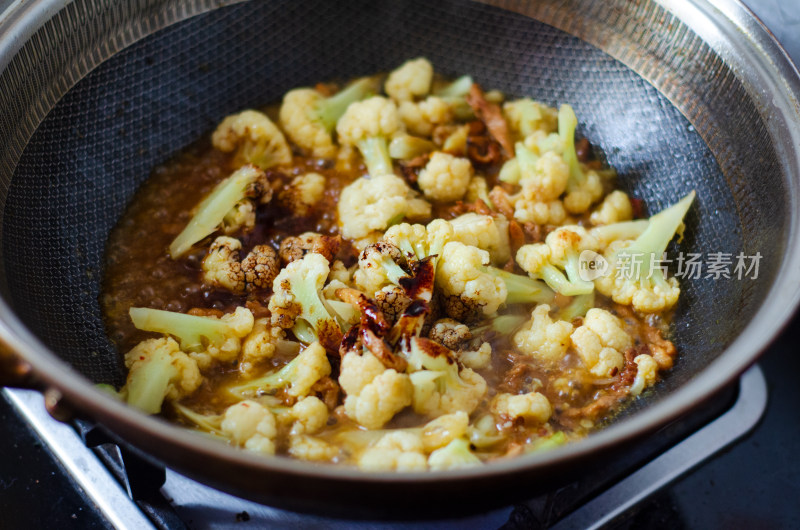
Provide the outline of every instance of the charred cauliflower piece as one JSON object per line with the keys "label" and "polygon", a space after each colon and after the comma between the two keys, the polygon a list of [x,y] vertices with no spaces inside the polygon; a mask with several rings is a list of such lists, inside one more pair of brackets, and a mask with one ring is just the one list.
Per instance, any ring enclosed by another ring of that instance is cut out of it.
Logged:
{"label": "charred cauliflower piece", "polygon": [[250,290],[269,288],[280,269],[280,265],[276,252],[270,247],[266,245],[257,245],[240,263],[239,258],[240,242],[236,239],[225,236],[221,236],[215,239],[202,263],[203,277],[204,282],[212,286],[228,290],[236,294],[241,294]]}
{"label": "charred cauliflower piece", "polygon": [[279,253],[281,260],[286,264],[302,259],[308,252],[321,254],[328,262],[333,262],[334,256],[338,253],[341,243],[341,238],[338,236],[328,236],[313,232],[306,232],[297,236],[290,236],[285,238],[280,244]]}
{"label": "charred cauliflower piece", "polygon": [[474,319],[478,315],[493,315],[506,300],[507,290],[503,280],[483,270],[490,262],[489,252],[457,242],[449,242],[444,247],[442,258],[436,274],[436,283],[445,297],[445,311],[450,317],[461,321]]}
{"label": "charred cauliflower piece", "polygon": [[290,209],[296,215],[302,216],[308,214],[311,210],[322,198],[324,194],[326,185],[326,180],[324,176],[318,173],[311,172],[295,177],[281,193],[279,197],[282,203]]}

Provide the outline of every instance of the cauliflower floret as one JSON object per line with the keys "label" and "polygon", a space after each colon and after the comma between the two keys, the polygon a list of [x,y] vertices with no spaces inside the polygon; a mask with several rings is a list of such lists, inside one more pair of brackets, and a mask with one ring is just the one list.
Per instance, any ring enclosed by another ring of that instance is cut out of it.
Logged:
{"label": "cauliflower floret", "polygon": [[386,241],[380,241],[365,248],[359,255],[358,268],[355,272],[353,278],[357,287],[367,293],[370,298],[383,287],[392,284],[397,285],[400,278],[409,276],[400,266],[398,262],[402,261],[402,256],[399,248]]}
{"label": "cauliflower floret", "polygon": [[388,323],[394,324],[411,303],[412,299],[407,294],[403,288],[392,285],[387,285],[375,293],[374,300],[376,304],[383,314]]}
{"label": "cauliflower floret", "polygon": [[352,281],[353,272],[345,266],[343,262],[339,260],[335,260],[331,265],[328,281],[337,281],[347,287]]}
{"label": "cauliflower floret", "polygon": [[430,91],[433,78],[433,67],[427,59],[423,58],[419,58],[407,61],[389,74],[384,86],[385,91],[389,96],[398,101],[409,101],[427,95]]}
{"label": "cauliflower floret", "polygon": [[531,277],[542,279],[554,290],[566,296],[573,296],[591,293],[594,289],[594,284],[590,281],[582,279],[580,272],[580,259],[581,253],[588,250],[597,251],[599,243],[585,228],[575,225],[559,227],[548,235],[544,244],[539,243],[521,246],[517,253],[516,261]]}
{"label": "cauliflower floret", "polygon": [[504,393],[498,394],[493,400],[491,404],[491,409],[494,414],[512,419],[521,418],[538,423],[543,423],[547,422],[552,414],[552,407],[547,398],[539,392],[531,392],[526,394],[516,395]]}
{"label": "cauliflower floret", "polygon": [[511,257],[511,251],[508,232],[508,220],[502,215],[495,217],[487,215],[481,215],[474,213],[466,213],[450,221],[454,231],[453,240],[485,250],[489,252],[493,263],[497,265],[504,265]]}
{"label": "cauliflower floret", "polygon": [[361,355],[353,352],[346,354],[341,362],[339,382],[341,388],[346,394],[344,406],[348,416],[369,429],[379,429],[399,411],[411,404],[412,388],[408,375],[398,373],[392,369],[387,370],[381,362],[371,354],[366,352]]}
{"label": "cauliflower floret", "polygon": [[317,438],[306,435],[291,435],[289,438],[289,447],[288,452],[293,458],[310,461],[321,462],[333,461],[339,454],[339,448]]}
{"label": "cauliflower floret", "polygon": [[261,377],[227,389],[232,396],[245,396],[272,391],[282,388],[287,388],[286,393],[290,396],[298,398],[307,396],[316,383],[331,373],[331,367],[326,355],[326,351],[319,342],[314,342],[307,347],[294,358],[279,370]]}
{"label": "cauliflower floret", "polygon": [[568,192],[563,201],[564,207],[570,214],[582,214],[589,210],[592,204],[599,200],[603,195],[603,188],[602,181],[598,173],[594,169],[586,172],[586,179],[582,184],[573,186]]}
{"label": "cauliflower floret", "polygon": [[297,215],[306,215],[323,197],[326,185],[326,180],[324,176],[318,173],[312,172],[296,177],[291,181],[288,187],[283,190],[279,197],[282,202],[287,206]]}
{"label": "cauliflower floret", "polygon": [[289,91],[285,94],[279,114],[279,120],[282,127],[292,141],[299,146],[309,151],[313,157],[332,158],[336,156],[337,149],[329,132],[321,122],[310,119],[309,112],[324,97],[314,89],[306,88],[300,88]]}
{"label": "cauliflower floret", "polygon": [[633,383],[630,388],[629,393],[634,396],[639,395],[646,387],[651,386],[655,383],[659,367],[657,362],[652,356],[645,354],[640,354],[633,359],[637,366],[637,372]]}
{"label": "cauliflower floret", "polygon": [[487,368],[491,361],[492,351],[491,345],[487,342],[483,342],[476,350],[466,350],[457,352],[458,359],[467,367],[475,370]]}
{"label": "cauliflower floret", "polygon": [[253,203],[250,199],[243,199],[235,204],[224,216],[221,225],[222,231],[227,235],[232,234],[238,231],[249,232],[254,228],[256,219],[255,207]]}
{"label": "cauliflower floret", "polygon": [[195,391],[203,381],[196,362],[180,350],[178,343],[171,338],[147,339],[139,343],[125,355],[125,365],[129,370],[125,386],[120,393],[125,396],[127,403],[151,415],[160,412],[163,399],[177,400]]}
{"label": "cauliflower floret", "polygon": [[274,123],[263,113],[252,110],[246,110],[239,113],[226,117],[212,134],[212,142],[214,147],[223,152],[230,152],[237,150],[235,164],[240,165],[251,163],[263,169],[278,165],[287,164],[292,161],[291,151],[282,133]]}
{"label": "cauliflower floret", "polygon": [[384,233],[384,239],[402,250],[406,258],[412,262],[419,261],[428,256],[434,256],[433,261],[434,265],[441,254],[444,246],[452,237],[454,232],[451,223],[442,219],[435,219],[426,226],[415,224],[401,223],[391,227]]}
{"label": "cauliflower floret", "polygon": [[288,412],[284,418],[279,418],[283,421],[289,421],[293,423],[290,429],[290,435],[313,434],[319,431],[326,425],[328,418],[328,408],[320,399],[314,396],[308,396],[297,402]]}
{"label": "cauliflower floret", "polygon": [[423,444],[420,436],[406,431],[395,431],[384,435],[371,447],[365,450],[359,459],[358,464],[360,469],[370,471],[424,471],[427,467],[427,460],[423,452]]}
{"label": "cauliflower floret", "polygon": [[484,379],[470,368],[460,368],[451,351],[432,341],[426,339],[414,338],[411,342],[408,358],[408,370],[412,372],[410,377],[413,388],[413,408],[419,414],[435,416],[462,411],[468,414],[475,410],[487,392],[487,385]]}
{"label": "cauliflower floret", "polygon": [[275,439],[277,435],[276,421],[274,415],[266,408],[257,402],[250,400],[246,400],[229,407],[225,412],[220,428],[223,433],[231,438],[232,442],[237,445],[249,450],[266,454],[275,454]]}
{"label": "cauliflower floret", "polygon": [[429,333],[429,338],[435,341],[449,349],[456,350],[464,343],[472,339],[472,334],[467,326],[457,321],[450,318],[444,318],[435,322]]}
{"label": "cauliflower floret", "polygon": [[488,184],[485,178],[480,176],[475,176],[470,180],[464,200],[469,203],[473,203],[480,199],[484,201],[487,206],[491,207],[492,203],[489,197],[489,193]]}
{"label": "cauliflower floret", "polygon": [[469,444],[465,439],[458,438],[452,441],[446,446],[432,452],[428,459],[428,465],[432,471],[470,467],[481,464],[480,459],[471,452]]}
{"label": "cauliflower floret", "polygon": [[633,346],[633,340],[625,331],[620,320],[606,310],[592,307],[586,314],[583,325],[576,329],[571,336],[572,343],[586,366],[593,375],[600,377],[611,377],[615,370],[621,370],[624,365],[624,352]]}
{"label": "cauliflower floret", "polygon": [[468,158],[458,158],[443,152],[434,152],[425,167],[420,171],[417,183],[427,199],[444,202],[454,201],[463,198],[473,174],[473,168]]}
{"label": "cauliflower floret", "polygon": [[241,351],[239,362],[239,371],[244,374],[249,374],[260,361],[272,358],[277,348],[277,342],[285,339],[285,333],[282,328],[270,325],[269,318],[261,318],[255,320],[252,331],[243,341]]}
{"label": "cauliflower floret", "polygon": [[633,209],[628,195],[621,191],[615,190],[605,197],[602,203],[590,216],[590,222],[594,225],[607,225],[619,222],[632,220],[633,216]]}
{"label": "cauliflower floret", "polygon": [[465,245],[459,242],[448,242],[444,248],[442,258],[436,274],[436,282],[442,292],[450,301],[445,300],[445,309],[448,315],[458,320],[464,320],[464,315],[458,310],[459,304],[474,312],[480,311],[485,315],[493,315],[505,301],[507,294],[505,282],[500,278],[481,270],[491,262],[489,253],[476,247]]}
{"label": "cauliflower floret", "polygon": [[280,263],[277,254],[273,248],[267,245],[256,245],[245,258],[241,263],[241,269],[244,274],[247,291],[270,288],[273,282],[280,270]]}
{"label": "cauliflower floret", "polygon": [[338,253],[341,243],[341,238],[338,236],[328,236],[313,232],[306,232],[296,236],[290,236],[285,238],[281,243],[279,249],[279,254],[282,261],[287,264],[303,258],[307,253],[311,252],[320,254],[329,262],[333,261],[334,257]]}
{"label": "cauliflower floret", "polygon": [[225,289],[237,294],[245,293],[245,275],[239,260],[240,240],[225,236],[220,236],[215,239],[211,245],[207,254],[202,263],[203,281],[209,285]]}
{"label": "cauliflower floret", "polygon": [[422,429],[421,439],[426,453],[430,452],[448,445],[452,441],[465,435],[467,431],[469,423],[469,415],[461,410],[451,414],[446,414],[439,417],[424,425]]}
{"label": "cauliflower floret", "polygon": [[220,236],[215,239],[202,263],[203,277],[204,282],[214,287],[226,289],[236,294],[241,294],[248,290],[269,288],[278,273],[280,266],[276,253],[271,247],[264,245],[255,246],[243,261],[239,262],[239,251],[241,247],[239,240],[225,236]]}
{"label": "cauliflower floret", "polygon": [[430,137],[435,127],[449,122],[453,120],[453,115],[450,105],[441,98],[434,96],[430,96],[424,100],[417,103],[410,101],[404,101],[399,104],[398,109],[400,117],[406,128],[411,134],[424,137]]}
{"label": "cauliflower floret", "polygon": [[392,173],[393,168],[388,149],[388,140],[394,136],[404,132],[404,126],[396,106],[393,101],[379,96],[374,97],[351,104],[338,122],[336,127],[340,143],[347,145],[355,145],[359,150],[367,167],[368,174],[374,177]]}
{"label": "cauliflower floret", "polygon": [[301,88],[289,91],[284,97],[279,115],[281,125],[293,142],[304,149],[310,152],[311,156],[325,158],[334,158],[337,154],[337,148],[333,141],[331,133],[337,121],[350,104],[361,99],[373,90],[373,82],[366,78],[357,81],[330,97],[325,97],[315,90],[308,88]]}
{"label": "cauliflower floret", "polygon": [[554,367],[564,356],[570,345],[570,337],[573,331],[573,326],[569,322],[552,320],[549,315],[550,308],[547,304],[538,305],[533,311],[531,320],[513,336],[513,343],[519,351],[534,358],[545,367]]}
{"label": "cauliflower floret", "polygon": [[528,200],[521,198],[514,202],[514,219],[521,223],[532,223],[540,225],[557,225],[562,223],[566,218],[566,213],[563,203],[557,200],[543,202],[534,200]]}
{"label": "cauliflower floret", "polygon": [[510,127],[519,137],[524,138],[538,131],[548,134],[557,131],[557,126],[558,114],[556,109],[530,99],[530,97],[507,102],[503,106],[503,112]]}
{"label": "cauliflower floret", "polygon": [[273,282],[273,293],[268,305],[273,325],[286,329],[291,328],[295,336],[303,342],[310,343],[318,339],[327,348],[333,351],[337,349],[341,338],[341,328],[323,299],[322,289],[330,271],[328,261],[320,254],[312,252],[305,255],[302,259],[291,262],[280,272]]}
{"label": "cauliflower floret", "polygon": [[173,335],[179,339],[181,349],[197,362],[201,370],[208,368],[213,361],[228,362],[233,361],[239,354],[241,347],[241,340],[251,332],[254,321],[253,315],[247,308],[239,307],[235,311],[218,318],[211,316],[199,316],[146,308],[131,308],[129,313],[134,324],[137,329]]}
{"label": "cauliflower floret", "polygon": [[416,195],[401,178],[394,175],[378,175],[371,178],[359,178],[342,190],[337,208],[342,237],[357,239],[366,237],[375,231],[385,231],[396,220],[404,218],[409,221],[422,220],[431,216],[431,205]]}

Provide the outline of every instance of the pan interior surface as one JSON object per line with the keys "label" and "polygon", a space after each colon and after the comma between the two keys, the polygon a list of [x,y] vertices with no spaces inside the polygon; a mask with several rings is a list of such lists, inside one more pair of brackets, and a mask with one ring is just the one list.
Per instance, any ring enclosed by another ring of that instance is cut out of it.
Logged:
{"label": "pan interior surface", "polygon": [[[623,417],[679,388],[721,354],[762,304],[780,265],[787,210],[785,185],[763,124],[757,119],[727,141],[730,150],[757,145],[757,179],[741,179],[720,167],[739,162],[716,157],[697,131],[671,101],[632,70],[584,41],[536,20],[487,5],[454,1],[344,2],[301,0],[247,3],[217,9],[163,29],[110,58],[84,78],[57,103],[29,141],[8,186],[2,221],[2,259],[6,274],[6,298],[22,322],[49,347],[94,382],[120,383],[124,378],[122,358],[105,335],[99,301],[105,238],[150,170],[214,127],[228,113],[273,102],[290,88],[388,70],[410,58],[424,55],[445,75],[471,74],[479,84],[516,96],[529,96],[551,105],[572,103],[580,120],[579,134],[588,138],[601,157],[618,170],[620,188],[645,201],[651,214],[694,189],[698,197],[687,219],[686,238],[668,251],[701,254],[720,252],[729,256],[762,254],[757,279],[699,277],[681,280],[682,296],[673,321],[673,339],[680,353],[674,368],[654,390],[627,409]],[[737,111],[746,116],[753,104],[742,98]],[[714,109],[723,102],[709,100],[695,103]]]}

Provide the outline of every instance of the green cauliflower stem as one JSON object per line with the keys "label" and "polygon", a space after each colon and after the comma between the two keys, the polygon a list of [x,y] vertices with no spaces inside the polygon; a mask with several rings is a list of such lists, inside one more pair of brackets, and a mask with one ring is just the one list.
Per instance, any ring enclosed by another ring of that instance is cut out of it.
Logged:
{"label": "green cauliflower stem", "polygon": [[568,440],[566,434],[562,431],[558,431],[546,437],[541,438],[533,442],[526,447],[525,452],[529,454],[547,451],[551,450],[566,444]]}
{"label": "green cauliflower stem", "polygon": [[183,255],[195,244],[216,231],[230,211],[241,201],[245,199],[248,188],[260,178],[264,176],[264,172],[252,165],[248,165],[239,169],[230,176],[218,184],[210,194],[197,205],[195,214],[181,233],[174,239],[169,248],[170,256],[174,259],[178,259]]}
{"label": "green cauliflower stem", "polygon": [[435,151],[438,146],[429,140],[415,136],[407,135],[403,135],[395,138],[389,143],[388,148],[389,155],[392,159],[409,160],[431,152]]}
{"label": "green cauliflower stem", "polygon": [[333,131],[337,122],[345,112],[350,104],[364,99],[374,93],[375,89],[375,80],[371,78],[363,78],[356,81],[330,97],[318,99],[315,103],[313,108],[309,113],[311,119],[318,120],[325,128],[329,132]]}
{"label": "green cauliflower stem", "polygon": [[[219,347],[232,338],[240,338],[248,333],[250,329],[245,330],[239,329],[240,323],[238,318],[227,319],[192,315],[149,308],[141,308],[131,307],[129,313],[132,321],[136,329],[172,335],[179,339],[181,350],[189,352],[200,352],[204,350],[211,344]],[[248,309],[240,307],[232,314],[235,318],[244,316],[244,312],[251,313]],[[250,315],[250,328],[252,328],[252,315]]]}
{"label": "green cauliflower stem", "polygon": [[564,321],[571,322],[573,319],[584,316],[595,304],[595,294],[594,291],[588,294],[578,295],[573,298],[568,305],[561,309],[557,314],[557,318]]}
{"label": "green cauliflower stem", "polygon": [[485,271],[503,280],[506,286],[507,291],[506,304],[534,303],[545,303],[550,304],[554,298],[555,294],[546,283],[529,277],[513,273],[494,267],[487,267]]}
{"label": "green cauliflower stem", "polygon": [[474,82],[470,75],[465,75],[458,78],[446,86],[434,91],[434,95],[445,98],[463,98],[468,94]]}

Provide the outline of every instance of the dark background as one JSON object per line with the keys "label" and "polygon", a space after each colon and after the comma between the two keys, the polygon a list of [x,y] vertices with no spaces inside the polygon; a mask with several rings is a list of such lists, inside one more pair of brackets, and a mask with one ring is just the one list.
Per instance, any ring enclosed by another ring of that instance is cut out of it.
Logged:
{"label": "dark background", "polygon": [[[624,528],[656,527],[661,528],[800,528],[800,460],[795,453],[800,447],[800,423],[797,412],[800,405],[800,385],[796,383],[800,369],[797,344],[800,340],[800,317],[796,316],[781,336],[765,353],[760,361],[769,385],[769,404],[763,421],[749,436],[642,504],[617,525]],[[108,525],[64,474],[60,466],[4,399],[0,400],[0,528],[45,527],[70,528],[100,528]],[[800,64],[800,0],[746,0],[748,4],[772,31],[796,62]]]}

